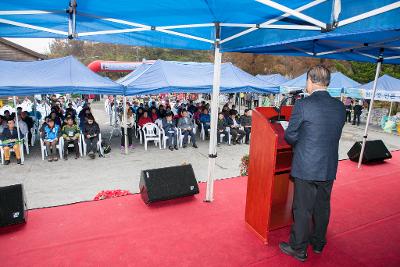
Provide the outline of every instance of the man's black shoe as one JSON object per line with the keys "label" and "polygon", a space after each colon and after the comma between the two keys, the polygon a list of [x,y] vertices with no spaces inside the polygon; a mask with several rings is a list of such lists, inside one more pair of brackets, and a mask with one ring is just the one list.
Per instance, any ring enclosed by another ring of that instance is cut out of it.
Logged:
{"label": "man's black shoe", "polygon": [[186,148],[187,146],[187,144],[183,144],[183,148]]}
{"label": "man's black shoe", "polygon": [[68,157],[66,153],[64,156],[64,160],[68,160]]}
{"label": "man's black shoe", "polygon": [[21,159],[17,159],[17,164],[21,164]]}
{"label": "man's black shoe", "polygon": [[321,254],[323,250],[323,246],[318,246],[312,245],[312,246],[314,253],[319,254]]}
{"label": "man's black shoe", "polygon": [[171,146],[169,146],[169,150],[173,151],[175,149]]}
{"label": "man's black shoe", "polygon": [[193,148],[197,148],[199,147],[195,144],[193,144]]}
{"label": "man's black shoe", "polygon": [[4,165],[9,165],[10,164],[10,160],[5,160]]}
{"label": "man's black shoe", "polygon": [[174,147],[175,150],[178,150],[178,146],[176,144]]}
{"label": "man's black shoe", "polygon": [[286,242],[281,242],[279,245],[280,248],[282,252],[297,259],[298,260],[303,262],[307,259],[307,255],[306,251],[297,251],[291,248],[291,246]]}

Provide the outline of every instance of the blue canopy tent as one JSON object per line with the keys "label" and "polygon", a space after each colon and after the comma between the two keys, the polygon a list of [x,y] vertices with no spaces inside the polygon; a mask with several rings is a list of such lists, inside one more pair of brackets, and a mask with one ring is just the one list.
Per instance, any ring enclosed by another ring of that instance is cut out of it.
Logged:
{"label": "blue canopy tent", "polygon": [[255,76],[265,82],[274,84],[279,86],[284,83],[288,81],[290,79],[288,79],[284,76],[280,74],[276,74],[262,75],[259,74]]}
{"label": "blue canopy tent", "polygon": [[209,165],[206,200],[213,201],[213,178],[216,154],[216,130],[221,63],[221,51],[240,51],[270,44],[276,44],[318,36],[322,37],[326,35],[356,33],[363,31],[380,32],[384,30],[399,29],[392,25],[398,23],[398,10],[400,2],[391,0],[368,1],[360,0],[274,0],[190,0],[155,0],[137,1],[115,0],[111,2],[88,0],[84,1],[76,0],[55,1],[51,0],[31,0],[19,1],[5,0],[0,7],[0,36],[5,37],[26,37],[70,38],[133,45],[162,47],[184,49],[214,49],[214,67],[213,90],[211,109],[211,138],[209,148]]}
{"label": "blue canopy tent", "polygon": [[[400,80],[386,74],[378,78],[377,82],[375,98],[376,100],[394,102],[400,102]],[[360,89],[364,91],[364,98],[368,99],[372,99],[373,89],[373,80],[372,82],[359,86]]]}
{"label": "blue canopy tent", "polygon": [[91,94],[103,94],[124,95],[124,87],[116,83],[93,72],[72,56],[68,56],[61,58],[28,62],[0,61],[0,96],[23,96],[39,94],[53,94],[57,93],[62,94],[68,93]]}
{"label": "blue canopy tent", "polygon": [[[328,87],[328,91],[332,97],[341,97],[342,92],[344,92],[344,89],[352,88],[356,87],[360,85],[359,83],[351,79],[340,72],[335,72],[331,74],[331,81]],[[292,90],[300,89],[304,89],[306,86],[307,73],[305,73],[291,80],[290,80],[285,83],[281,84],[281,93],[286,93]]]}
{"label": "blue canopy tent", "polygon": [[[389,116],[390,116],[392,112],[393,102],[400,102],[400,79],[397,79],[389,75],[384,75],[377,79],[376,92],[374,98],[381,101],[390,101]],[[375,83],[371,82],[366,84],[358,86],[363,93],[365,99],[370,99],[373,97],[374,93],[374,84]]]}
{"label": "blue canopy tent", "polygon": [[[138,95],[168,93],[179,93],[183,92],[192,93],[211,93],[213,84],[213,63],[204,63],[182,62],[158,60],[151,65],[143,64],[143,66],[117,81],[126,87],[126,95]],[[226,93],[246,92],[269,93],[278,93],[280,89],[275,85],[265,83],[235,66],[231,63],[223,63],[221,66],[221,92]]]}

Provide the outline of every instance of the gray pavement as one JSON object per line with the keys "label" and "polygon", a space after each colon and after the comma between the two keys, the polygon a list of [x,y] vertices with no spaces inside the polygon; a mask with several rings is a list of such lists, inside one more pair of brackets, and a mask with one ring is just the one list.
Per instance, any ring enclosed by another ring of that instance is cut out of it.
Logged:
{"label": "gray pavement", "polygon": [[[104,158],[98,158],[91,160],[85,157],[76,160],[71,158],[67,161],[49,162],[41,160],[40,151],[38,144],[31,149],[31,154],[26,157],[25,165],[19,166],[14,162],[8,166],[0,166],[0,186],[18,183],[23,183],[27,194],[29,208],[36,208],[54,206],[90,200],[101,190],[124,189],[137,194],[141,170],[145,169],[158,168],[189,163],[193,165],[196,176],[199,181],[205,181],[207,177],[208,156],[208,141],[198,141],[199,149],[195,149],[191,147],[177,151],[161,150],[150,143],[148,151],[134,139],[135,147],[127,156],[121,153],[119,147],[120,137],[113,137],[112,142],[112,152]],[[239,176],[239,166],[241,157],[248,153],[249,146],[243,144],[234,146],[221,146],[218,150],[216,173],[217,179],[229,178]],[[363,133],[363,128],[350,125],[346,125],[341,139],[339,155],[341,159],[347,158],[347,152],[356,140],[361,140]],[[392,135],[373,129],[369,135],[369,139],[382,139],[390,150],[400,149],[400,136]],[[102,102],[92,105],[96,117],[102,130],[103,138],[109,137],[111,128],[108,124],[108,118],[104,112]]]}

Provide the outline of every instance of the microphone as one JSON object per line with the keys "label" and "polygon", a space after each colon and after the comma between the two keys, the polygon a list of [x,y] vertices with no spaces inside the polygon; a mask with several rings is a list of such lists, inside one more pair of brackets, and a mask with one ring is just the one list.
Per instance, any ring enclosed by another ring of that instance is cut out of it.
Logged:
{"label": "microphone", "polygon": [[292,90],[287,93],[293,95],[297,95],[303,93],[304,93],[302,89],[298,89],[296,90]]}
{"label": "microphone", "polygon": [[285,117],[282,118],[281,113],[282,106],[286,104],[289,99],[293,99],[294,98],[298,95],[304,93],[302,89],[294,89],[296,90],[292,90],[287,93],[288,95],[292,95],[290,96],[286,96],[283,100],[279,106],[279,108],[275,108],[275,109],[278,113],[278,116],[274,117],[273,120],[280,121],[281,119],[285,120]]}

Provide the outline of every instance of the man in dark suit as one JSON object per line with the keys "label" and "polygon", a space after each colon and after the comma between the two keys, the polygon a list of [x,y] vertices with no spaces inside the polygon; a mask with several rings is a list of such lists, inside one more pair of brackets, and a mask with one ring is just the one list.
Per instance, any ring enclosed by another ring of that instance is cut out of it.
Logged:
{"label": "man in dark suit", "polygon": [[336,177],[338,162],[338,148],[346,113],[344,105],[338,100],[330,96],[327,90],[330,80],[330,71],[322,66],[317,66],[310,69],[307,74],[307,92],[311,95],[296,102],[292,114],[285,136],[286,141],[293,146],[294,153],[291,174],[294,179],[294,187],[293,210],[294,223],[291,229],[289,241],[280,243],[280,249],[285,253],[301,261],[305,261],[307,257],[307,245],[311,244],[315,253],[321,253],[326,243],[326,235],[330,212],[330,198],[333,182]]}

